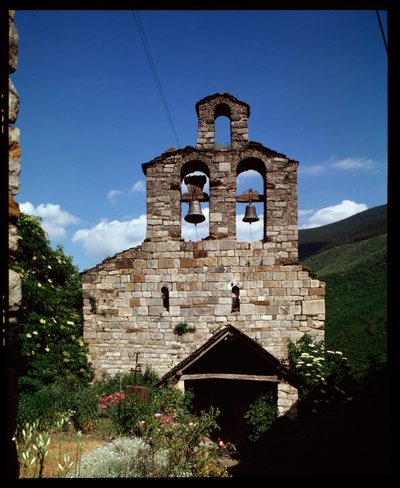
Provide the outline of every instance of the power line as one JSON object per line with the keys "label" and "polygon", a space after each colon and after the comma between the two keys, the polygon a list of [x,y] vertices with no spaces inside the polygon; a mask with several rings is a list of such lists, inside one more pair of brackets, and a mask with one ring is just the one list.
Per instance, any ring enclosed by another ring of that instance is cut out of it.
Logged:
{"label": "power line", "polygon": [[131,11],[137,25],[138,29],[151,69],[154,78],[166,113],[177,143],[178,148],[180,147],[180,143],[167,102],[164,93],[161,83],[151,52],[140,18],[138,11]]}
{"label": "power line", "polygon": [[380,29],[383,40],[385,47],[387,54],[388,52],[388,48],[384,32],[381,20],[380,15],[378,10],[376,10],[376,14],[377,16]]}

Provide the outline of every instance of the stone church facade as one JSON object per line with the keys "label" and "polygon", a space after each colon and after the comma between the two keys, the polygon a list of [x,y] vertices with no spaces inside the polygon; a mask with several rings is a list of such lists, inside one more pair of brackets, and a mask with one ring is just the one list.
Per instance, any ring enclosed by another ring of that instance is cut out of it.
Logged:
{"label": "stone church facade", "polygon": [[[258,143],[248,141],[249,105],[228,93],[206,96],[195,105],[198,118],[197,146],[169,150],[142,166],[146,181],[147,226],[145,241],[139,246],[123,251],[82,273],[84,300],[84,338],[89,347],[90,359],[99,377],[103,373],[130,372],[138,356],[142,367],[149,366],[162,377],[192,354],[223,328],[232,326],[280,361],[287,359],[287,344],[289,340],[296,341],[306,332],[319,341],[324,337],[325,303],[325,285],[310,275],[298,261],[297,162]],[[263,223],[262,239],[252,242],[239,242],[236,236],[236,202],[248,203],[257,202],[263,209],[260,216]],[[209,206],[209,236],[191,242],[182,238],[182,211],[193,201],[197,203],[207,202]],[[248,169],[261,175],[264,191],[237,193],[237,177]],[[231,146],[219,148],[215,144],[215,118],[226,116],[230,122]]]}

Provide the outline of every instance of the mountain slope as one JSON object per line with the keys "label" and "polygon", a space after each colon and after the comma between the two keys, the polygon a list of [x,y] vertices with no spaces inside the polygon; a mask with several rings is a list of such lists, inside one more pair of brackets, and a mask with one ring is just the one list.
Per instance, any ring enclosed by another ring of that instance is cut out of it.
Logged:
{"label": "mountain slope", "polygon": [[299,255],[301,261],[322,250],[326,250],[336,245],[345,244],[359,241],[387,233],[387,205],[381,205],[357,214],[337,222],[316,228],[304,229],[299,229]]}
{"label": "mountain slope", "polygon": [[387,234],[349,244],[337,246],[317,254],[301,262],[310,269],[326,284],[326,308],[325,339],[328,347],[343,351],[347,356],[354,375],[360,375],[364,373],[370,368],[374,369],[386,362],[387,289]]}

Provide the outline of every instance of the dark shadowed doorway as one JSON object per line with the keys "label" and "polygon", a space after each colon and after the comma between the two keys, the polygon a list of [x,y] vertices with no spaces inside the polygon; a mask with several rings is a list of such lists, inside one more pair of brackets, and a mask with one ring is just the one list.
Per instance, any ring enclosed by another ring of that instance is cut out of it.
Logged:
{"label": "dark shadowed doorway", "polygon": [[259,396],[272,392],[275,403],[277,395],[277,383],[262,381],[241,380],[227,379],[208,379],[206,380],[193,380],[185,382],[185,390],[192,392],[194,396],[192,404],[194,413],[199,413],[203,410],[208,410],[211,406],[219,409],[220,414],[217,418],[217,422],[221,430],[213,433],[213,440],[221,439],[225,442],[231,442],[237,446],[245,445],[248,441],[248,437],[251,431],[244,417],[250,406]]}

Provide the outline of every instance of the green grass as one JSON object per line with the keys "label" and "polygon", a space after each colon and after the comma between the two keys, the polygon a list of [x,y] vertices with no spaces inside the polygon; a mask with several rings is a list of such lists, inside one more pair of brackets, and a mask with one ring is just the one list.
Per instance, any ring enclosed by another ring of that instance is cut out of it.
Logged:
{"label": "green grass", "polygon": [[386,362],[387,295],[387,235],[381,235],[376,237],[351,244],[338,246],[310,257],[301,263],[312,269],[319,279],[326,282],[326,309],[325,338],[327,346],[343,351],[347,356],[354,375],[359,377],[370,369],[376,369]]}

